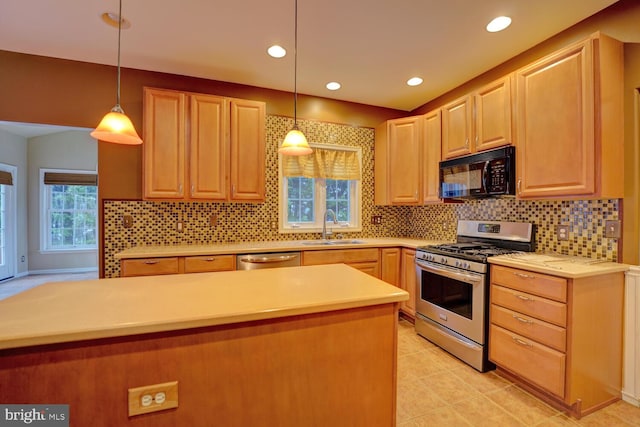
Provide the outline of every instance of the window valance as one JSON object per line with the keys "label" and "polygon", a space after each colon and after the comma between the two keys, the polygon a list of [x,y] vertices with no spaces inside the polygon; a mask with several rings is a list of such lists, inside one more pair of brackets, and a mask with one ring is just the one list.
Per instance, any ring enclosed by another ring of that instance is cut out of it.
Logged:
{"label": "window valance", "polygon": [[291,177],[320,178],[342,180],[361,180],[360,163],[357,151],[315,148],[311,154],[302,156],[283,156],[282,164],[283,166],[283,176]]}

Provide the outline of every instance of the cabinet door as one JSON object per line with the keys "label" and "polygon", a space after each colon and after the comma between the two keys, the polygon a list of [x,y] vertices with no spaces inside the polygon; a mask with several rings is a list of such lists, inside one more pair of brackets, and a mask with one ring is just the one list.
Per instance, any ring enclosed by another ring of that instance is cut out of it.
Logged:
{"label": "cabinet door", "polygon": [[441,133],[442,128],[441,123],[441,110],[437,110],[427,113],[424,117],[423,158],[423,171],[422,186],[423,192],[422,199],[423,203],[441,202],[439,195],[439,164],[441,157],[441,144],[442,140]]}
{"label": "cabinet door", "polygon": [[265,197],[265,102],[232,99],[230,103],[230,158],[231,192],[230,199],[236,201],[264,201]]}
{"label": "cabinet door", "polygon": [[564,49],[516,72],[517,96],[517,154],[518,197],[535,197],[573,195],[586,195],[595,192],[594,95],[594,85],[592,51],[590,40]]}
{"label": "cabinet door", "polygon": [[421,117],[417,116],[388,121],[387,160],[387,187],[391,204],[417,204],[419,200],[422,172],[420,161],[421,157],[422,123]]}
{"label": "cabinet door", "polygon": [[189,164],[190,170],[190,198],[195,199],[225,200],[228,193],[228,166],[229,162],[228,141],[226,133],[228,117],[227,101],[221,97],[208,95],[192,94],[190,98],[190,160]]}
{"label": "cabinet door", "polygon": [[442,154],[443,158],[451,158],[472,153],[474,149],[473,142],[471,139],[472,125],[472,97],[466,96],[450,103],[446,105],[442,108]]}
{"label": "cabinet door", "polygon": [[380,278],[384,281],[400,288],[400,276],[401,252],[400,248],[382,248],[380,251],[380,259],[381,267]]}
{"label": "cabinet door", "polygon": [[409,300],[405,301],[401,304],[401,308],[406,314],[415,317],[415,308],[416,286],[417,281],[415,265],[415,255],[416,251],[412,249],[402,249],[402,256],[401,267],[402,271],[401,276],[401,288],[402,288],[409,293]]}
{"label": "cabinet door", "polygon": [[475,119],[474,142],[476,151],[491,149],[510,144],[512,143],[512,117],[511,74],[490,84],[485,86],[476,92],[474,96]]}
{"label": "cabinet door", "polygon": [[144,169],[143,178],[144,198],[180,198],[184,197],[185,173],[185,94],[179,92],[144,88],[144,122],[143,131],[144,141],[143,145]]}

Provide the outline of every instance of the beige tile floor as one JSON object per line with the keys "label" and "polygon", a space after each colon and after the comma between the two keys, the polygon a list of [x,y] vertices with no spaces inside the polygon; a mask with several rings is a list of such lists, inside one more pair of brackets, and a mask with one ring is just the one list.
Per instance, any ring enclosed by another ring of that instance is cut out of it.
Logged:
{"label": "beige tile floor", "polygon": [[0,300],[4,299],[33,287],[38,286],[45,283],[59,281],[70,281],[81,280],[98,279],[98,272],[88,272],[86,273],[67,273],[53,274],[31,275],[0,282]]}
{"label": "beige tile floor", "polygon": [[481,374],[423,338],[416,335],[412,323],[402,320],[399,327],[398,348],[398,372],[397,421],[398,427],[411,427],[426,426],[430,427],[507,426],[607,426],[640,426],[640,408],[621,401],[600,410],[579,420],[567,416],[542,402],[493,372]]}

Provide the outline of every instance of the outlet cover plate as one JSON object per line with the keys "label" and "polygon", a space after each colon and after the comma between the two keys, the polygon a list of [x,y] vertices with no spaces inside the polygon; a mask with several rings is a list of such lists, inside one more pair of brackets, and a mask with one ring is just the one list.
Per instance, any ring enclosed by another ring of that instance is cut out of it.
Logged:
{"label": "outlet cover plate", "polygon": [[567,225],[558,225],[556,230],[557,232],[557,240],[560,241],[565,241],[569,240],[569,226]]}
{"label": "outlet cover plate", "polygon": [[169,382],[139,387],[128,389],[128,413],[129,417],[142,414],[170,409],[178,407],[178,381]]}

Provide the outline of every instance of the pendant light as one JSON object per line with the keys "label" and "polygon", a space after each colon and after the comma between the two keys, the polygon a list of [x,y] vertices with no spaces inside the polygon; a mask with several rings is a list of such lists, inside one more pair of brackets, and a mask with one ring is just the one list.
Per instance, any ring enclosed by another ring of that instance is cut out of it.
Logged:
{"label": "pendant light", "polygon": [[142,144],[142,140],[137,133],[131,121],[125,114],[120,105],[120,77],[121,73],[120,60],[121,33],[122,29],[122,0],[119,1],[118,25],[118,46],[117,69],[117,95],[116,104],[109,113],[105,115],[95,130],[90,133],[93,138],[102,141],[120,144],[131,145],[135,145]]}
{"label": "pendant light", "polygon": [[295,0],[295,23],[294,46],[294,124],[292,128],[285,137],[281,146],[278,151],[280,153],[284,155],[298,156],[310,154],[312,150],[309,145],[305,136],[299,129],[297,125],[297,45],[298,11],[297,0]]}

